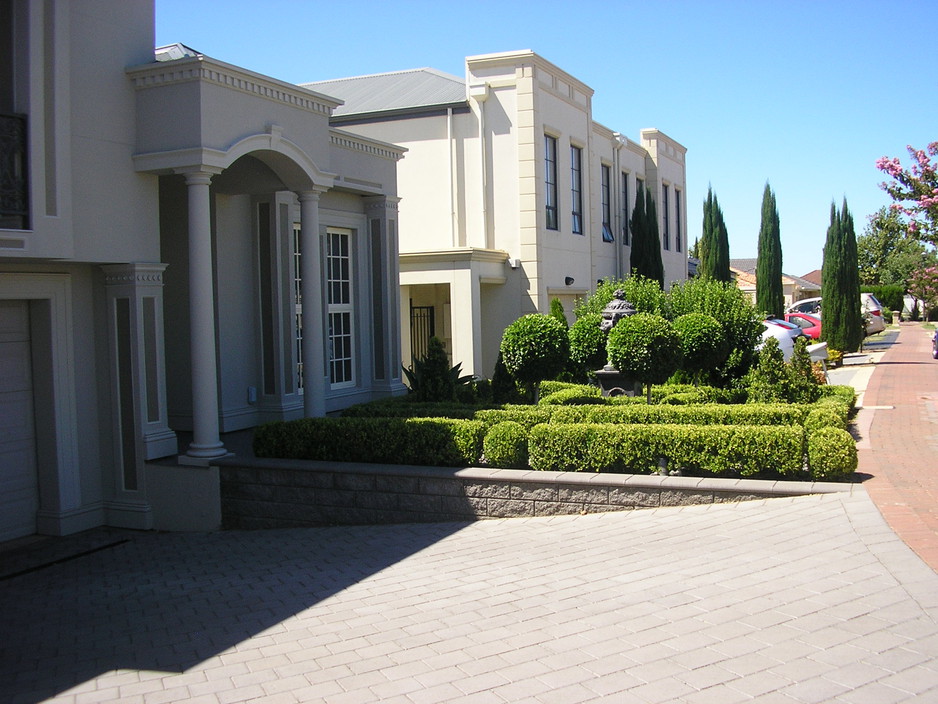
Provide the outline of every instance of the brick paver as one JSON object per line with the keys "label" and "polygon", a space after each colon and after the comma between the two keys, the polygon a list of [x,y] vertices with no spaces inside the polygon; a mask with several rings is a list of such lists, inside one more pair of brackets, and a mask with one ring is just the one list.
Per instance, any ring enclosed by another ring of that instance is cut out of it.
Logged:
{"label": "brick paver", "polygon": [[938,572],[938,361],[931,357],[930,334],[915,322],[899,325],[899,337],[878,362],[866,388],[863,406],[876,406],[869,432],[870,443],[861,445],[859,471],[871,475],[865,487],[889,524],[904,541]]}
{"label": "brick paver", "polygon": [[553,518],[506,519],[467,524],[324,528],[208,534],[134,534],[131,540],[68,562],[0,581],[0,702],[108,702],[255,702],[473,702],[789,702],[938,701],[938,576],[895,536],[861,487],[853,493]]}

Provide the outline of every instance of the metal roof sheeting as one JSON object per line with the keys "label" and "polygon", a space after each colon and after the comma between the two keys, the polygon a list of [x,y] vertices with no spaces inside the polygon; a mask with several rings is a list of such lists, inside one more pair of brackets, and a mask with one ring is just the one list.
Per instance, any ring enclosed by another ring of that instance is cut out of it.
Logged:
{"label": "metal roof sheeting", "polygon": [[335,116],[381,112],[450,105],[467,101],[466,85],[464,79],[430,68],[420,68],[411,70],[306,83],[301,84],[302,87],[341,99],[345,103],[334,111]]}

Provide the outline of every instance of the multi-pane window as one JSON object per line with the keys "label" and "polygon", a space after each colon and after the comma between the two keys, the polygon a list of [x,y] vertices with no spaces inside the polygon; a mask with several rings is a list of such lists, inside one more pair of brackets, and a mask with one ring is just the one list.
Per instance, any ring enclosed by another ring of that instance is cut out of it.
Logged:
{"label": "multi-pane window", "polygon": [[545,183],[546,225],[547,229],[555,230],[559,229],[558,211],[557,144],[557,138],[545,134]]}
{"label": "multi-pane window", "polygon": [[675,250],[678,252],[682,251],[681,246],[682,234],[681,229],[682,225],[681,210],[681,191],[676,188],[674,192],[675,208]]}
{"label": "multi-pane window", "polygon": [[601,165],[601,194],[602,216],[602,238],[604,242],[613,242],[614,238],[612,230],[611,219],[611,171],[610,167],[606,165]]}
{"label": "multi-pane window", "polygon": [[575,234],[583,234],[583,225],[582,221],[583,213],[582,179],[582,148],[571,145],[571,174],[572,220],[572,232]]}
{"label": "multi-pane window", "polygon": [[662,185],[662,206],[663,236],[663,248],[666,250],[670,250],[670,228],[669,205],[669,185]]}
{"label": "multi-pane window", "polygon": [[327,302],[329,343],[328,347],[329,355],[328,365],[331,384],[345,386],[354,384],[354,339],[352,297],[352,281],[351,232],[346,230],[328,229],[327,236],[326,269],[327,273]]}
{"label": "multi-pane window", "polygon": [[630,230],[629,226],[631,211],[630,213],[629,184],[628,172],[621,172],[621,225],[622,241],[623,245],[630,245]]}
{"label": "multi-pane window", "polygon": [[301,263],[302,259],[301,246],[301,224],[295,223],[293,229],[293,253],[294,265],[293,276],[294,310],[296,335],[295,344],[297,389],[302,391],[304,387],[303,360],[302,293]]}

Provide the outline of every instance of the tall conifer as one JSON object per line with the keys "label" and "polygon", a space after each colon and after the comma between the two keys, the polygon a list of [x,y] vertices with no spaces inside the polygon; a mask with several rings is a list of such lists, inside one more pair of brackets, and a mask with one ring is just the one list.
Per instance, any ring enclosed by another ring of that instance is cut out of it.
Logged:
{"label": "tall conifer", "polygon": [[843,352],[853,352],[859,349],[864,334],[859,295],[859,278],[856,242],[853,219],[844,200],[841,212],[837,211],[835,204],[831,205],[830,225],[827,232],[822,269],[822,307],[823,319],[822,334],[831,349]]}
{"label": "tall conifer", "polygon": [[645,208],[645,199],[642,190],[638,190],[631,218],[630,225],[632,237],[630,256],[630,270],[633,275],[640,273],[644,275],[644,272],[639,272],[639,269],[644,266],[644,262],[646,241],[645,229],[646,225]]}
{"label": "tall conifer", "polygon": [[664,270],[661,252],[661,244],[656,207],[650,191],[646,189],[646,205],[645,209],[646,225],[645,229],[646,241],[645,255],[646,265],[645,277],[657,281],[663,290],[664,286]]}
{"label": "tall conifer", "polygon": [[756,306],[763,313],[781,318],[784,314],[784,297],[782,279],[782,251],[780,239],[780,230],[776,199],[767,182],[764,190],[762,206],[762,216],[758,242],[758,255],[756,273]]}
{"label": "tall conifer", "polygon": [[704,205],[703,229],[700,244],[700,264],[697,269],[700,277],[726,282],[730,282],[728,234],[716,196],[712,194],[712,189],[708,187],[708,193]]}

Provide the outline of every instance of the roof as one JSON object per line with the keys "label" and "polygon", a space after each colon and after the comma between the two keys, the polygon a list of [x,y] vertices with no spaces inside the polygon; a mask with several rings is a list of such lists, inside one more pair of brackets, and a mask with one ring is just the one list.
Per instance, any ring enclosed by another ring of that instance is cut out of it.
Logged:
{"label": "roof", "polygon": [[[738,279],[755,285],[757,264],[758,260],[755,258],[730,259],[730,268],[740,272]],[[793,276],[783,272],[782,276],[802,289],[811,290],[820,290],[820,283],[817,283],[808,278]]]}
{"label": "roof", "polygon": [[822,285],[822,269],[816,269],[803,275],[801,278],[813,283],[818,286]]}
{"label": "roof", "polygon": [[176,43],[155,48],[155,57],[156,61],[170,61],[185,58],[191,58],[203,55],[196,50],[181,43]]}
{"label": "roof", "polygon": [[408,110],[417,108],[438,107],[467,103],[466,83],[464,79],[430,68],[420,68],[410,70],[306,83],[300,85],[305,88],[331,95],[344,101],[344,105],[335,110],[334,116]]}

